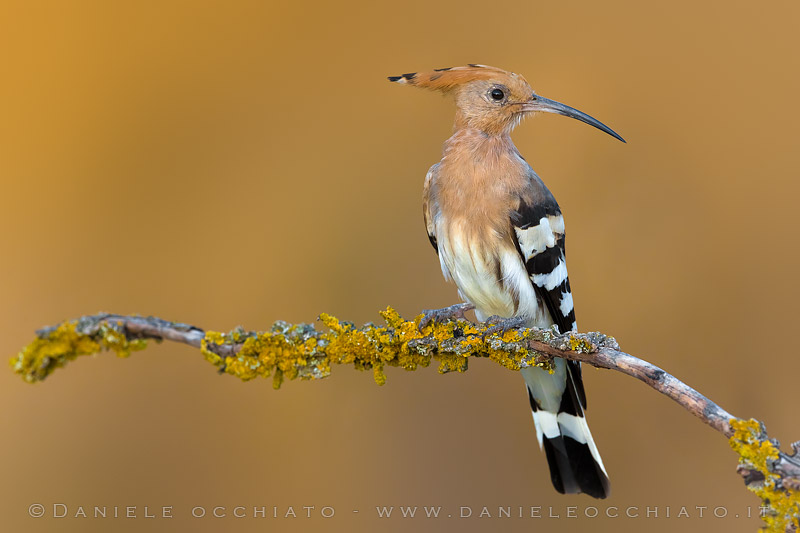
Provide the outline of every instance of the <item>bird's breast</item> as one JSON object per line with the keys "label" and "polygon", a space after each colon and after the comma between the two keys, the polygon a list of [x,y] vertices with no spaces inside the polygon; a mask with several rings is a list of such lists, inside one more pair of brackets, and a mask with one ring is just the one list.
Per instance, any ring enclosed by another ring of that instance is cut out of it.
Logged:
{"label": "bird's breast", "polygon": [[540,322],[543,315],[543,310],[533,288],[524,265],[509,235],[497,232],[491,225],[481,225],[466,216],[437,221],[436,229],[441,267],[446,278],[452,279],[457,286],[462,297],[474,305],[480,320],[495,315],[506,317],[523,316],[531,318],[534,323]]}
{"label": "bird's breast", "polygon": [[526,316],[538,325],[545,313],[541,306],[516,245],[510,216],[530,193],[532,170],[519,155],[508,137],[489,137],[473,131],[457,131],[445,145],[445,157],[432,170],[426,183],[425,202],[428,218],[436,240],[442,269],[445,276],[455,282],[463,298],[474,304],[479,319],[494,315],[507,317]]}

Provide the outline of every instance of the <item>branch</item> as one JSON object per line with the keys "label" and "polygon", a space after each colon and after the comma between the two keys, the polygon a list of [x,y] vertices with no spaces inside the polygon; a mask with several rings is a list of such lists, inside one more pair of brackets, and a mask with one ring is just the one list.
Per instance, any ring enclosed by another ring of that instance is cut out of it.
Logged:
{"label": "branch", "polygon": [[111,350],[124,358],[146,346],[147,340],[167,340],[186,344],[199,349],[220,372],[248,380],[258,377],[271,377],[276,389],[287,379],[320,379],[328,377],[334,364],[352,364],[356,369],[373,371],[375,381],[381,385],[386,382],[385,366],[395,366],[410,370],[428,366],[433,358],[439,362],[439,373],[467,371],[469,357],[485,357],[512,370],[533,366],[549,369],[555,357],[582,362],[596,367],[614,370],[636,378],[675,401],[685,409],[728,438],[732,447],[741,456],[737,472],[742,475],[748,488],[763,499],[766,511],[763,517],[770,532],[797,531],[800,512],[800,442],[794,443],[792,456],[780,451],[778,440],[769,439],[762,422],[740,419],[662,369],[622,351],[614,338],[600,333],[559,333],[555,329],[521,328],[496,333],[490,324],[473,324],[463,319],[430,323],[419,329],[421,315],[413,321],[403,320],[392,308],[381,313],[388,325],[383,327],[368,324],[360,328],[325,314],[319,319],[329,330],[320,331],[310,324],[275,323],[270,332],[249,332],[239,328],[227,333],[203,330],[194,326],[149,317],[109,314],[93,315],[38,330],[36,339],[11,360],[12,368],[28,382],[42,381],[56,369],[79,356]]}

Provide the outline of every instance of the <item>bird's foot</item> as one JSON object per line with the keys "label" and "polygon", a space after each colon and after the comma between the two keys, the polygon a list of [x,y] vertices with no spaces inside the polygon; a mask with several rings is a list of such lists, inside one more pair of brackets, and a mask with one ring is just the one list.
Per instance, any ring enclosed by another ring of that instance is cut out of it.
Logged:
{"label": "bird's foot", "polygon": [[462,303],[439,309],[427,310],[423,310],[423,316],[419,324],[418,328],[421,332],[426,326],[432,322],[436,323],[443,322],[455,319],[466,319],[465,312],[475,309],[473,304],[467,303]]}
{"label": "bird's foot", "polygon": [[484,332],[481,338],[485,341],[486,337],[499,333],[501,336],[510,330],[526,326],[529,321],[524,317],[514,317],[506,318],[495,315],[488,318],[485,322],[485,324],[492,324]]}

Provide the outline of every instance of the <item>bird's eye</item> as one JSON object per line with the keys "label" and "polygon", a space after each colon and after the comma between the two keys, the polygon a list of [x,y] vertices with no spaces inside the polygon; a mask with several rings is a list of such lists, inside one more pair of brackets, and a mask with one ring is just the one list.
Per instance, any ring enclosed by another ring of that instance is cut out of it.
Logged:
{"label": "bird's eye", "polygon": [[505,93],[502,89],[496,88],[494,88],[490,93],[491,98],[496,101],[500,101],[504,99],[505,97]]}

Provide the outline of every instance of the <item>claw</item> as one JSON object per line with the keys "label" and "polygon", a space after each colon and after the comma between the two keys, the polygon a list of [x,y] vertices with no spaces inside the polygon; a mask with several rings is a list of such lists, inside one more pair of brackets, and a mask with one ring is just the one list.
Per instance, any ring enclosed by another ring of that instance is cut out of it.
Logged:
{"label": "claw", "polygon": [[487,336],[490,336],[499,332],[501,336],[510,330],[519,328],[527,325],[527,319],[523,317],[500,317],[496,315],[488,318],[485,322],[485,324],[493,324],[486,329],[482,335],[482,340],[485,341]]}
{"label": "claw", "polygon": [[465,312],[475,309],[473,304],[467,303],[462,303],[439,309],[427,310],[423,310],[423,317],[420,322],[418,328],[420,332],[429,324],[432,322],[438,323],[456,319],[466,319]]}

